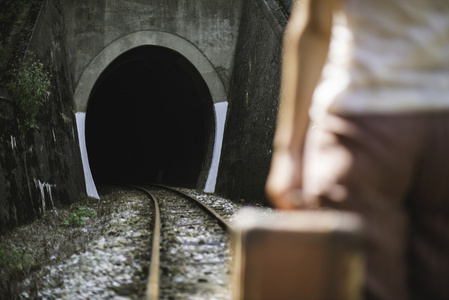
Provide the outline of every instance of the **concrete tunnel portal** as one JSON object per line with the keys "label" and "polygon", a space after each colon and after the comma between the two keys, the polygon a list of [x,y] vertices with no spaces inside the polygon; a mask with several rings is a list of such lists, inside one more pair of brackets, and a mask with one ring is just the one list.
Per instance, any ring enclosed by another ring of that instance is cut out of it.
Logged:
{"label": "concrete tunnel portal", "polygon": [[165,47],[148,45],[134,48],[120,55],[101,73],[90,94],[86,111],[86,143],[90,166],[95,183],[120,182],[159,182],[165,184],[195,188],[205,184],[207,173],[211,164],[215,130],[214,105],[209,89],[198,70],[180,53]]}

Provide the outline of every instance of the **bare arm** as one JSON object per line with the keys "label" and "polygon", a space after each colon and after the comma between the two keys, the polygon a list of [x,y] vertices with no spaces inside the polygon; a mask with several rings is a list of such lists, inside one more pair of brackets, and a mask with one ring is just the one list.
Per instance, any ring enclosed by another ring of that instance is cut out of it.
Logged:
{"label": "bare arm", "polygon": [[267,193],[275,207],[286,209],[294,208],[293,197],[302,184],[302,155],[305,138],[309,122],[308,112],[315,87],[318,81],[328,52],[332,23],[332,0],[311,0],[295,1],[291,17],[285,33],[283,45],[284,46],[281,83],[281,95],[277,127],[274,139],[274,149],[271,167],[266,186]]}

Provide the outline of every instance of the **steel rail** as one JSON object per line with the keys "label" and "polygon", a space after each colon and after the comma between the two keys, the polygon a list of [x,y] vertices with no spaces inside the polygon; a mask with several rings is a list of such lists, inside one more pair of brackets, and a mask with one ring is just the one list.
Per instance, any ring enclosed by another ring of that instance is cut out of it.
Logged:
{"label": "steel rail", "polygon": [[152,247],[152,252],[149,275],[146,291],[146,300],[159,300],[159,289],[160,267],[160,248],[161,226],[161,221],[159,205],[156,197],[148,190],[144,186],[153,186],[162,188],[181,195],[195,202],[201,209],[205,210],[208,214],[212,215],[225,230],[231,231],[232,229],[231,225],[220,215],[206,204],[200,200],[192,196],[171,187],[160,184],[151,183],[151,184],[138,185],[126,184],[119,184],[138,189],[149,195],[153,202],[155,207],[154,218],[153,240]]}
{"label": "steel rail", "polygon": [[202,201],[194,197],[183,192],[168,186],[160,184],[152,183],[148,185],[150,185],[160,187],[171,191],[179,194],[192,200],[204,210],[208,213],[215,217],[222,227],[227,230],[230,231],[232,230],[232,226],[219,214]]}
{"label": "steel rail", "polygon": [[154,215],[153,242],[152,240],[152,252],[151,261],[150,265],[149,278],[147,282],[146,293],[146,300],[155,300],[159,299],[159,293],[160,253],[160,246],[161,226],[160,211],[158,203],[156,198],[151,192],[144,188],[140,186],[134,185],[130,185],[126,184],[126,186],[132,187],[140,190],[144,192],[149,195],[153,202],[155,210]]}

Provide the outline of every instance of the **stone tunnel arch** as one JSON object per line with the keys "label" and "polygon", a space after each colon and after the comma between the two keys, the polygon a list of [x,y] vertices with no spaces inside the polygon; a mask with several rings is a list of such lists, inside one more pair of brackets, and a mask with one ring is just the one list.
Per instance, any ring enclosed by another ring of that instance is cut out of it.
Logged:
{"label": "stone tunnel arch", "polygon": [[[191,146],[196,143],[203,145],[197,152],[193,163],[195,171],[185,172],[184,179],[173,175],[176,171],[184,172],[185,170],[173,170],[166,174],[164,168],[157,168],[145,178],[142,172],[137,171],[132,175],[133,171],[122,169],[123,177],[130,176],[130,180],[158,180],[164,183],[201,188],[215,175],[210,172],[213,156],[217,155],[217,139],[214,140],[216,120],[214,113],[214,105],[226,103],[226,95],[224,87],[216,71],[201,51],[188,41],[178,36],[169,33],[153,31],[143,31],[124,36],[114,41],[95,57],[82,74],[74,93],[75,108],[77,112],[78,123],[86,122],[86,126],[78,124],[81,152],[83,152],[83,159],[88,193],[95,196],[95,185],[91,181],[91,169],[98,182],[114,178],[108,178],[109,170],[101,170],[107,163],[98,161],[89,163],[89,159],[96,160],[100,157],[98,152],[102,149],[101,144],[93,142],[100,132],[108,129],[101,126],[111,121],[100,117],[108,96],[107,87],[113,87],[115,83],[126,77],[117,76],[123,71],[128,74],[132,68],[142,64],[149,64],[167,77],[172,70],[177,78],[171,83],[184,80],[184,85],[178,88],[178,92],[183,89],[190,89],[189,96],[191,100],[196,97],[200,100],[190,105],[182,106],[182,101],[171,105],[182,107],[172,116],[166,115],[173,120],[173,116],[180,117],[182,111],[194,118],[190,120],[185,119],[175,124],[167,123],[163,126],[174,127],[167,133],[180,135],[180,131],[174,129],[197,119],[197,127],[193,126],[189,130],[201,132],[191,140]],[[179,140],[184,138],[178,136],[177,142],[173,142],[167,147],[178,156],[183,154],[174,150],[181,145]],[[123,112],[124,103],[107,106]],[[155,109],[160,113],[170,111],[169,107],[159,107]],[[129,154],[129,152],[118,152],[108,157],[120,158],[122,154]],[[144,151],[148,145],[138,144],[131,147],[141,147],[140,151]],[[171,61],[169,68],[164,68],[160,63]],[[147,125],[148,131],[154,130],[158,125]],[[145,157],[137,155],[143,168]],[[145,131],[145,126],[134,124],[137,129]],[[158,80],[159,84],[164,83],[155,76],[157,72],[152,75],[146,74]],[[139,113],[151,108],[145,106],[143,110],[136,109]],[[184,162],[188,161],[193,158],[187,155]],[[139,169],[139,161],[132,168]],[[152,119],[160,117],[155,113]],[[141,134],[139,139],[144,140]],[[140,67],[140,72],[145,69]],[[125,160],[118,163],[124,164]],[[86,127],[86,139],[84,133]]]}

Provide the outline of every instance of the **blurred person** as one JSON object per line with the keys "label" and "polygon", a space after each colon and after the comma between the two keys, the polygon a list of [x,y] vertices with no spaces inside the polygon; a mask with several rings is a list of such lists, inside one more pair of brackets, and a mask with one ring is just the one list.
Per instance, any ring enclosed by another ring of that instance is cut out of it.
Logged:
{"label": "blurred person", "polygon": [[449,0],[340,0],[305,0],[295,1],[284,38],[280,104],[271,167],[266,186],[267,194],[275,207],[282,209],[332,208],[357,212],[364,218],[366,225],[366,271],[364,299],[449,299]]}

